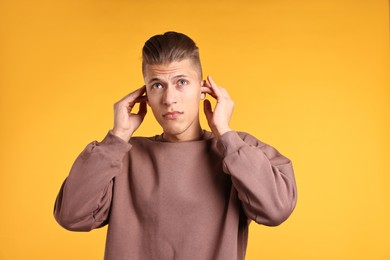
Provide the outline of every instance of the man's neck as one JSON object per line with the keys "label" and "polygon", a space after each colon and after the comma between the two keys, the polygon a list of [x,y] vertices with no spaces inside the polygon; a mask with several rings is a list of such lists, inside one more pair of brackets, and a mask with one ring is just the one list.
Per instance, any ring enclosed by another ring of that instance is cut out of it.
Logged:
{"label": "man's neck", "polygon": [[163,140],[170,142],[178,142],[193,141],[200,140],[203,138],[204,132],[199,124],[196,128],[192,130],[188,129],[184,132],[179,134],[174,134],[166,133],[164,132],[162,136]]}

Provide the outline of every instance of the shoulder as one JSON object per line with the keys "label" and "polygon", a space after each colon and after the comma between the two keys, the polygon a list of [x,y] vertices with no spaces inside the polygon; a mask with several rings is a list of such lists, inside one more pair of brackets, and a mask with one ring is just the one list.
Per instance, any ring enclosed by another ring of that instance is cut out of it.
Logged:
{"label": "shoulder", "polygon": [[[241,139],[250,146],[252,146],[258,148],[264,152],[267,156],[267,157],[271,158],[280,157],[285,158],[275,147],[258,139],[252,135],[248,133],[244,132],[237,132]],[[286,158],[288,161],[289,159]]]}
{"label": "shoulder", "polygon": [[253,135],[249,133],[241,131],[237,131],[236,133],[243,141],[249,145],[259,147],[265,146],[266,144]]}

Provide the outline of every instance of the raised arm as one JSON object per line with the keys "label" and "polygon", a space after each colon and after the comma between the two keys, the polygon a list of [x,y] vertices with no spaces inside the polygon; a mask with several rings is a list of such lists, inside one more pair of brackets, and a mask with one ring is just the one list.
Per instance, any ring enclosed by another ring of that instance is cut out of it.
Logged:
{"label": "raised arm", "polygon": [[247,217],[261,224],[272,226],[278,225],[284,221],[292,212],[296,204],[297,196],[295,180],[291,161],[282,155],[274,148],[261,142],[252,136],[244,133],[239,134],[230,128],[229,124],[234,108],[234,103],[225,89],[217,85],[210,76],[206,82],[205,80],[201,90],[216,99],[217,102],[213,112],[210,102],[206,99],[204,105],[204,111],[210,127],[218,141],[217,145],[223,156],[223,168],[226,173],[231,175],[233,184],[237,191]]}
{"label": "raised arm", "polygon": [[[132,147],[128,142],[134,132],[141,124],[147,112],[146,105],[145,87],[141,87],[123,98],[114,105],[114,127],[107,135],[102,142],[91,142],[78,157],[72,167],[69,175],[63,184],[57,197],[54,210],[54,214],[55,218],[60,225],[67,229],[77,231],[88,231],[94,228],[100,227],[106,224],[111,204],[113,180],[120,172],[126,162],[125,156]],[[136,102],[140,104],[139,110],[136,114],[131,112]]]}

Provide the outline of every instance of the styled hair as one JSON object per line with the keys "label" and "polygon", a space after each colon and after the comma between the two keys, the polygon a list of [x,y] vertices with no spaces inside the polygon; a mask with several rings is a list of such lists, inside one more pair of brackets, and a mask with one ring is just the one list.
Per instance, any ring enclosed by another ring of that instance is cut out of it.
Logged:
{"label": "styled hair", "polygon": [[202,78],[202,69],[199,54],[199,50],[194,41],[189,37],[186,34],[170,31],[163,34],[153,36],[148,40],[146,41],[142,50],[142,71],[145,75],[145,69],[146,65],[153,65],[168,64],[175,61],[180,61],[189,58],[192,62],[195,67],[198,71],[201,78]]}

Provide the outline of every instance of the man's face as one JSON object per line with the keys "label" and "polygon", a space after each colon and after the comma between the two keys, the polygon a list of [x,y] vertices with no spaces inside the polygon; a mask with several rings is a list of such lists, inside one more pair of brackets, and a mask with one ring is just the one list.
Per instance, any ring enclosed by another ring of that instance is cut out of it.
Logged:
{"label": "man's face", "polygon": [[146,65],[144,72],[144,80],[145,80],[148,102],[158,123],[162,126],[164,133],[173,136],[189,136],[200,129],[199,120],[199,102],[202,96],[201,90],[202,80],[197,69],[192,63],[190,59],[185,59],[181,61],[176,61],[168,64],[152,65]]}

